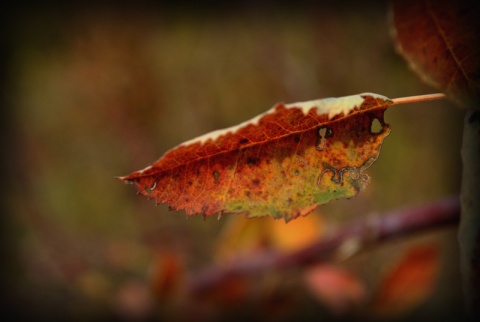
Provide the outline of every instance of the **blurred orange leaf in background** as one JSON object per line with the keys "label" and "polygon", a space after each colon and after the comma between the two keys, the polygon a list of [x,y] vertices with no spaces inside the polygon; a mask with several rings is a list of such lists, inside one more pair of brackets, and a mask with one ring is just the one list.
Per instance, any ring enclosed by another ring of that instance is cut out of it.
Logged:
{"label": "blurred orange leaf in background", "polygon": [[384,317],[389,317],[396,316],[407,313],[425,301],[433,291],[440,267],[439,258],[439,250],[437,244],[420,245],[410,249],[408,252],[401,257],[400,261],[392,266],[383,279],[373,299],[372,306],[373,314]]}
{"label": "blurred orange leaf in background", "polygon": [[154,293],[159,299],[162,299],[170,297],[179,291],[179,288],[182,283],[183,271],[184,271],[182,259],[173,251],[165,251],[161,253],[156,254],[150,272],[151,285]]}
{"label": "blurred orange leaf in background", "polygon": [[221,261],[244,255],[266,249],[282,251],[293,251],[309,244],[320,238],[325,232],[325,223],[323,217],[317,213],[308,216],[302,217],[294,221],[287,223],[283,221],[275,220],[271,217],[256,218],[253,220],[249,219],[244,216],[233,216],[229,217],[229,221],[225,226],[218,240],[216,254],[217,259]]}
{"label": "blurred orange leaf in background", "polygon": [[367,293],[364,283],[358,278],[347,270],[328,264],[317,264],[305,272],[305,283],[307,287],[316,298],[321,302],[327,305],[333,313],[340,315],[348,312],[354,307],[358,307],[365,302]]}

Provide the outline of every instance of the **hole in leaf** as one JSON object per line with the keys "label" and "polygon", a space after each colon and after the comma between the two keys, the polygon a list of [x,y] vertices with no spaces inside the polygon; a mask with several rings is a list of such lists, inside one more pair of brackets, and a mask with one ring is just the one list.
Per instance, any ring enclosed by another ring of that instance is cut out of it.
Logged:
{"label": "hole in leaf", "polygon": [[318,133],[318,138],[317,142],[316,149],[320,151],[323,151],[326,146],[326,138],[331,136],[333,133],[331,129],[325,126],[323,126],[319,128]]}
{"label": "hole in leaf", "polygon": [[383,130],[383,126],[379,119],[377,118],[373,118],[371,124],[370,128],[370,132],[373,134],[378,134],[382,132]]}
{"label": "hole in leaf", "polygon": [[326,127],[322,127],[320,128],[319,129],[319,135],[322,139],[323,138],[325,137],[327,132],[327,128]]}

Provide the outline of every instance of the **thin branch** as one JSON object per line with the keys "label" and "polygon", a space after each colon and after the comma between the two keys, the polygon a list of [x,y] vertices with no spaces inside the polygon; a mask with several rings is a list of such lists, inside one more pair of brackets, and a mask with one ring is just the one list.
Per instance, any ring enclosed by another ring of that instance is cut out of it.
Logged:
{"label": "thin branch", "polygon": [[328,238],[319,240],[304,248],[290,253],[269,252],[265,251],[260,254],[239,259],[224,265],[211,266],[190,280],[189,289],[190,294],[194,296],[200,296],[219,285],[224,281],[233,276],[242,276],[260,274],[273,269],[286,269],[303,267],[313,263],[329,259],[346,241],[354,239],[360,241],[362,246],[369,243],[382,241],[399,235],[417,232],[436,227],[458,223],[460,211],[460,204],[458,195],[426,204],[376,216],[364,216],[359,220],[340,228]]}
{"label": "thin branch", "polygon": [[442,93],[437,93],[433,94],[429,94],[413,96],[396,98],[390,100],[394,103],[392,105],[404,104],[411,103],[421,102],[435,100],[445,99],[446,95]]}

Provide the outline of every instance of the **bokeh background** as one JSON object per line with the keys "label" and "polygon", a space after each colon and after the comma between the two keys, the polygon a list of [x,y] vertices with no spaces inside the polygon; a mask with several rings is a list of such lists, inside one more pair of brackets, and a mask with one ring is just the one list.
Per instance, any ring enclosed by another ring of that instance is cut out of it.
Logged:
{"label": "bokeh background", "polygon": [[[137,196],[133,187],[124,185],[113,177],[128,174],[152,163],[171,147],[206,132],[240,123],[266,110],[277,102],[290,102],[371,92],[394,98],[435,92],[419,81],[396,52],[390,33],[387,1],[330,1],[266,2],[246,1],[232,4],[211,2],[167,4],[153,1],[111,2],[73,2],[56,5],[17,5],[3,12],[5,72],[2,101],[2,167],[4,171],[2,229],[3,245],[2,278],[7,296],[5,302],[19,317],[64,318],[71,320],[119,319],[124,320],[170,320],[177,317],[169,298],[151,291],[169,289],[165,285],[157,286],[154,277],[167,258],[174,257],[188,276],[215,262],[222,236],[229,219],[189,217]],[[359,217],[442,198],[459,192],[461,129],[463,113],[447,101],[395,106],[386,112],[386,121],[393,127],[378,160],[368,171],[373,180],[367,190],[354,199],[337,201],[322,207],[313,215],[323,219],[321,223],[340,224]],[[456,227],[447,227],[371,247],[344,262],[373,289],[382,271],[401,252],[412,245],[428,242],[437,244],[441,253],[439,276],[427,299],[396,319],[454,317],[462,312],[456,236]],[[297,297],[279,317],[287,321],[301,317],[316,320],[333,318],[327,307],[302,288],[296,287]],[[279,315],[251,314],[252,319],[265,320]]]}

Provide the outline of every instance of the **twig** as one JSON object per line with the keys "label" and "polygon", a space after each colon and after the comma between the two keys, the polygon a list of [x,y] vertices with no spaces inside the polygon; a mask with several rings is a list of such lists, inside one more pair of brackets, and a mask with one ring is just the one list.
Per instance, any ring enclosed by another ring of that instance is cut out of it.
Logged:
{"label": "twig", "polygon": [[437,93],[433,94],[429,94],[413,96],[390,99],[394,103],[390,105],[393,105],[403,104],[421,102],[435,100],[445,99],[446,95],[442,93]]}
{"label": "twig", "polygon": [[403,234],[411,233],[444,225],[455,224],[459,221],[460,205],[458,195],[427,204],[401,210],[373,217],[366,216],[359,220],[339,229],[328,238],[320,240],[302,249],[290,253],[266,252],[257,255],[239,259],[224,266],[211,266],[190,280],[189,289],[190,294],[194,296],[200,296],[219,285],[225,280],[233,276],[240,276],[260,274],[273,269],[284,269],[301,267],[330,258],[345,241],[355,239],[364,242],[377,242]]}

